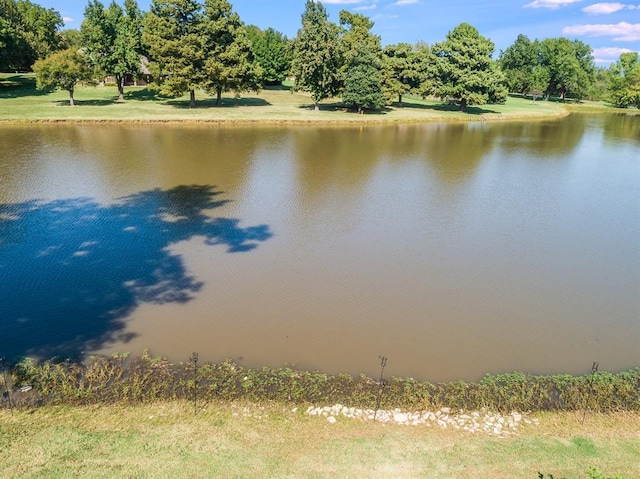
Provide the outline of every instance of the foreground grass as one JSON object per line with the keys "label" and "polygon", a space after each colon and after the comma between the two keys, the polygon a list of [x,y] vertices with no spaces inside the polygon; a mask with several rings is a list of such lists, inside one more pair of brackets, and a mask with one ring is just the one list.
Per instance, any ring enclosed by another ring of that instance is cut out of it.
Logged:
{"label": "foreground grass", "polygon": [[455,478],[538,478],[538,471],[559,478],[587,478],[590,467],[597,468],[612,477],[621,475],[627,479],[638,477],[640,470],[640,415],[636,413],[587,414],[584,424],[580,413],[548,413],[536,415],[540,424],[526,426],[515,436],[503,439],[431,427],[382,424],[342,418],[332,425],[324,417],[310,416],[285,404],[208,403],[200,405],[195,415],[192,403],[173,401],[139,405],[70,406],[52,406],[31,410],[0,410],[0,476],[10,478],[288,478]]}
{"label": "foreground grass", "polygon": [[162,97],[144,87],[125,87],[125,101],[118,101],[116,87],[107,86],[89,87],[78,87],[74,96],[76,104],[73,108],[68,106],[68,93],[64,91],[44,92],[36,90],[34,75],[0,74],[0,121],[189,121],[289,123],[395,122],[446,121],[483,121],[556,117],[566,115],[567,111],[557,103],[539,101],[535,102],[522,98],[509,98],[504,105],[485,105],[481,107],[470,107],[466,113],[458,112],[456,106],[406,96],[403,109],[393,105],[381,112],[360,115],[345,110],[339,101],[328,101],[321,105],[321,112],[315,112],[308,94],[300,92],[293,92],[287,87],[268,88],[257,94],[248,92],[238,99],[230,95],[224,96],[221,107],[215,107],[215,98],[197,91],[197,107],[193,109],[188,108],[188,97],[174,98]]}

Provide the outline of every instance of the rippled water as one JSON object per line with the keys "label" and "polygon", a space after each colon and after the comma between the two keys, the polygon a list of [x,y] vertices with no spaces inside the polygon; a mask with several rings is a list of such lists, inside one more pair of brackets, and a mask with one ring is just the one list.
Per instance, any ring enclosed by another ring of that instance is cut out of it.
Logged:
{"label": "rippled water", "polygon": [[203,360],[231,359],[248,366],[285,364],[331,372],[379,372],[379,355],[388,357],[387,374],[433,380],[474,379],[488,372],[588,372],[594,360],[610,372],[640,365],[640,115],[572,116],[558,121],[499,124],[478,123],[343,127],[259,127],[95,125],[1,126],[0,140],[0,356],[141,352],[143,348],[177,361],[197,350]]}

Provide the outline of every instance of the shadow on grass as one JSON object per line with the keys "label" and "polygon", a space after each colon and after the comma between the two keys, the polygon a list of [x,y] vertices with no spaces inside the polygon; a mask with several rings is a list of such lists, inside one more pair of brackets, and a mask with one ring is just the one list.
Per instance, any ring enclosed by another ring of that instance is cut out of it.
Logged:
{"label": "shadow on grass", "polygon": [[144,87],[142,88],[132,89],[125,88],[124,95],[124,100],[139,101],[156,101],[156,102],[168,100],[170,97],[165,96],[161,94],[157,91]]}
{"label": "shadow on grass", "polygon": [[191,185],[164,190],[156,189],[138,192],[105,205],[89,198],[71,198],[49,201],[32,200],[20,203],[0,203],[0,331],[0,355],[15,361],[26,355],[41,357],[82,358],[86,349],[98,349],[109,342],[130,340],[133,336],[125,330],[127,317],[143,303],[163,304],[188,302],[201,290],[203,283],[189,273],[180,255],[171,251],[172,245],[189,240],[200,241],[207,245],[222,247],[218,254],[248,252],[272,236],[268,225],[241,227],[239,219],[212,216],[211,211],[230,201],[218,198],[223,193],[208,185]]}
{"label": "shadow on grass", "polygon": [[[214,98],[196,99],[196,104],[195,109],[210,108],[224,108],[247,107],[259,107],[272,105],[264,99],[256,97],[226,98],[222,97],[220,105],[216,105],[216,99]],[[189,102],[188,100],[180,99],[168,100],[164,104],[180,109],[190,109]]]}
{"label": "shadow on grass", "polygon": [[292,87],[288,85],[280,84],[276,84],[272,85],[265,85],[263,90],[280,91],[291,91]]}
{"label": "shadow on grass", "polygon": [[394,102],[392,107],[399,109],[405,109],[409,108],[426,110],[430,110],[442,112],[452,112],[463,113],[471,115],[495,114],[499,114],[500,112],[493,110],[476,106],[468,106],[464,112],[461,111],[459,105],[443,103],[431,104],[425,104],[408,101],[403,101],[401,108],[398,103]]}
{"label": "shadow on grass", "polygon": [[[110,99],[100,99],[82,100],[74,99],[74,106],[106,106],[115,104],[120,103],[117,98]],[[69,99],[65,100],[59,100],[52,102],[60,106],[69,106]]]}
{"label": "shadow on grass", "polygon": [[[353,114],[357,115],[358,113],[357,109],[349,107],[340,102],[335,102],[331,103],[319,103],[319,111],[328,112],[342,112],[346,114]],[[367,110],[362,114],[369,115],[384,115],[392,109],[386,107],[379,110]],[[296,108],[312,111],[314,110],[315,106],[314,104],[300,104]]]}
{"label": "shadow on grass", "polygon": [[49,91],[36,89],[36,83],[35,76],[29,75],[15,74],[17,75],[6,76],[4,75],[0,76],[0,98],[6,98],[4,99],[32,96],[41,96],[49,94]]}

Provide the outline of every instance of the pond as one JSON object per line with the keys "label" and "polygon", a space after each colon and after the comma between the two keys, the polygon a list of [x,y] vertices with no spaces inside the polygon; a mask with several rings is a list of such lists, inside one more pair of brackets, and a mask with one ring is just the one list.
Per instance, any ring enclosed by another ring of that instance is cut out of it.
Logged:
{"label": "pond", "polygon": [[0,126],[0,356],[73,357],[148,349],[173,361],[186,361],[194,350],[209,362],[230,359],[244,366],[284,366],[334,372],[380,374],[380,355],[388,358],[386,374],[432,380],[477,379],[486,373],[521,371],[536,373],[588,373],[594,360],[605,370],[618,371],[640,365],[640,115],[572,115],[566,119],[531,122],[322,127],[100,124]]}

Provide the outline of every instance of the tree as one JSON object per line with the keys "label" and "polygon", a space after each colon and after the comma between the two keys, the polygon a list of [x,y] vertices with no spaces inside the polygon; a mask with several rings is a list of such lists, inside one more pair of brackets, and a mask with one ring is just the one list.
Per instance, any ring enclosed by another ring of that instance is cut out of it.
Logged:
{"label": "tree", "polygon": [[609,69],[609,99],[614,106],[621,108],[632,106],[640,109],[640,61],[638,52],[627,52],[620,55],[619,59]]}
{"label": "tree", "polygon": [[73,48],[54,53],[45,59],[37,60],[33,66],[33,69],[36,75],[36,85],[38,89],[63,89],[69,91],[70,106],[74,106],[74,90],[76,85],[81,82],[91,80],[92,74],[92,70],[87,61],[85,56],[79,51]]}
{"label": "tree", "polygon": [[59,32],[60,40],[60,44],[63,49],[74,48],[78,49],[82,48],[82,39],[80,31],[76,29],[67,29]]}
{"label": "tree", "polygon": [[340,72],[341,61],[338,26],[329,22],[327,13],[320,1],[307,0],[304,12],[302,16],[302,27],[299,31],[294,43],[294,51],[291,69],[295,79],[294,90],[310,91],[315,110],[319,109],[318,103],[323,100],[337,95],[341,89]]}
{"label": "tree", "polygon": [[134,75],[139,72],[142,49],[141,38],[142,16],[135,0],[125,0],[125,11],[117,3],[113,2],[105,9],[104,5],[98,0],[90,0],[85,10],[85,17],[80,30],[83,45],[91,62],[106,74],[111,74],[115,76],[120,101],[124,99],[124,85],[127,73]]}
{"label": "tree", "polygon": [[500,53],[499,60],[501,68],[505,75],[506,81],[509,91],[525,94],[530,90],[533,83],[533,70],[537,62],[537,54],[538,42],[533,42],[525,35],[520,34],[512,45],[504,51]]}
{"label": "tree", "polygon": [[559,95],[563,101],[568,95],[578,99],[585,96],[593,80],[595,70],[591,47],[578,40],[572,41],[562,37],[545,39],[540,44],[539,63],[548,69],[549,77],[549,83],[546,90],[547,98],[551,95]]}
{"label": "tree", "polygon": [[420,44],[415,47],[406,43],[400,43],[393,45],[389,45],[383,49],[383,87],[388,97],[397,96],[399,107],[402,107],[403,95],[412,93],[426,96],[430,91],[429,67],[432,63],[431,52],[429,46],[425,44]]}
{"label": "tree", "polygon": [[467,104],[484,104],[488,102],[491,95],[495,94],[495,88],[500,85],[502,80],[496,77],[498,70],[492,67],[493,61],[491,57],[495,45],[488,39],[481,36],[476,28],[466,23],[462,23],[447,34],[446,41],[434,45],[433,52],[437,59],[437,86],[436,90],[440,97],[457,99],[460,103],[460,110],[465,111]]}
{"label": "tree", "polygon": [[364,109],[372,109],[376,110],[382,108],[386,102],[386,97],[383,91],[381,77],[381,62],[364,44],[351,60],[349,67],[346,73],[343,95],[343,102],[348,105],[352,105],[357,109],[358,113],[362,113]]}
{"label": "tree", "polygon": [[47,56],[60,48],[60,38],[57,33],[64,23],[58,12],[53,9],[48,9],[32,3],[28,0],[0,0],[0,71],[17,70],[21,71],[29,70],[36,60]]}
{"label": "tree", "polygon": [[195,107],[195,90],[202,84],[204,77],[204,65],[206,58],[204,40],[201,36],[200,27],[202,20],[202,7],[196,0],[153,0],[150,11],[144,18],[143,43],[148,51],[150,63],[149,67],[159,85],[161,92],[170,96],[179,96],[188,91],[190,95],[190,108]]}
{"label": "tree", "polygon": [[277,85],[282,83],[289,73],[291,65],[292,53],[292,49],[289,41],[286,36],[272,28],[268,28],[263,31],[256,26],[251,25],[247,27],[247,34],[251,42],[251,46],[257,64],[261,67],[263,72],[262,79],[263,84],[270,85]]}
{"label": "tree", "polygon": [[237,13],[232,12],[231,4],[226,0],[205,0],[204,16],[201,22],[199,31],[204,44],[205,58],[203,65],[203,78],[202,85],[205,91],[217,93],[216,105],[220,105],[222,92],[229,91],[240,92],[250,90],[258,91],[261,85],[262,71],[254,60],[251,44],[247,35],[246,30]]}

